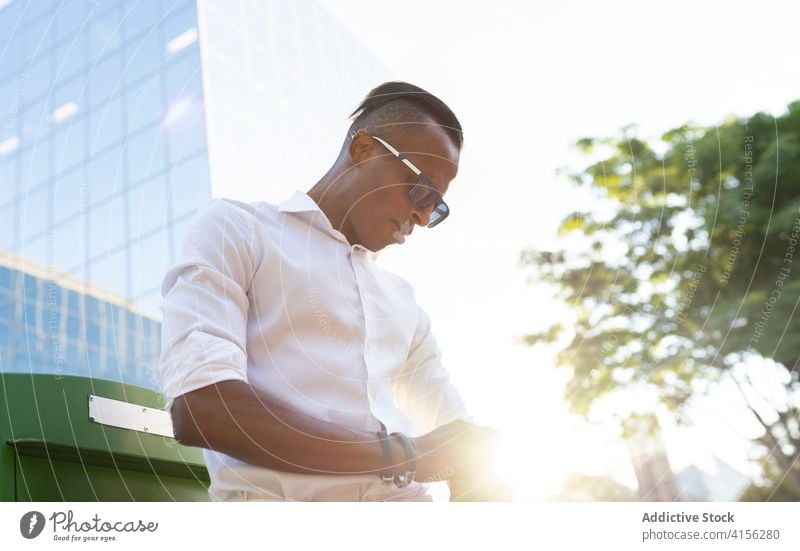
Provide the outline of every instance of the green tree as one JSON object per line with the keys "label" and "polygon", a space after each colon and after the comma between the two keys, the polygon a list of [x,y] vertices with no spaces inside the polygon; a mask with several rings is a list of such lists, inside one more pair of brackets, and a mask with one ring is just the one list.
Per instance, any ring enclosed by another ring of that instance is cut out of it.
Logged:
{"label": "green tree", "polygon": [[[726,383],[737,390],[745,407],[764,432],[754,443],[765,474],[780,473],[782,493],[800,497],[800,446],[798,363],[800,359],[800,242],[800,102],[794,102],[778,119],[761,112],[748,118],[729,118],[716,127],[679,126],[652,143],[638,137],[634,128],[625,128],[620,136],[603,139],[584,138],[577,143],[589,166],[568,176],[597,199],[592,209],[570,213],[558,229],[563,238],[556,250],[525,250],[521,260],[535,282],[551,284],[574,316],[574,323],[558,324],[523,339],[528,344],[565,342],[558,355],[558,364],[572,370],[565,394],[573,411],[586,416],[601,402],[618,398],[623,393],[647,389],[683,423],[692,399]],[[777,373],[777,392],[758,382],[759,372],[745,366],[757,365]]]}

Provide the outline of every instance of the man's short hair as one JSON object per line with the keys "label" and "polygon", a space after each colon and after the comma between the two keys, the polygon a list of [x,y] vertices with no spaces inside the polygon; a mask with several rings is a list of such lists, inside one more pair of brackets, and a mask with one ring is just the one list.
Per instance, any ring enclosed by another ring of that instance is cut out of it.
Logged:
{"label": "man's short hair", "polygon": [[400,142],[405,142],[404,138],[409,138],[419,131],[420,125],[435,124],[444,130],[460,151],[463,145],[463,131],[460,123],[450,108],[437,97],[417,86],[405,82],[391,81],[382,84],[371,90],[358,107],[348,118],[354,120],[348,131],[348,137],[361,128],[374,127],[388,137],[394,137]]}

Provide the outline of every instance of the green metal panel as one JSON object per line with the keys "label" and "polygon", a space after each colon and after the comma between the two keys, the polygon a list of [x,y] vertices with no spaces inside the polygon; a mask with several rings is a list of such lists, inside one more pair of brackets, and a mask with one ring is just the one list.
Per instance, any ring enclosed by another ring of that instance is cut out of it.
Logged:
{"label": "green metal panel", "polygon": [[[13,447],[6,445],[5,438],[0,441],[0,501],[15,501],[16,495],[15,468],[15,453]],[[5,435],[4,429],[6,424],[7,414],[4,404],[0,398],[0,405],[2,405],[0,412],[0,434]]]}
{"label": "green metal panel", "polygon": [[78,377],[42,374],[18,374],[0,373],[0,499],[5,501],[22,500],[50,500],[93,501],[97,500],[136,501],[208,500],[207,488],[208,480],[200,449],[181,446],[172,438],[91,422],[88,413],[88,395],[95,395],[157,409],[161,406],[161,395],[150,390],[108,381]]}
{"label": "green metal panel", "polygon": [[206,486],[198,480],[104,467],[87,464],[20,455],[16,473],[18,481],[23,480],[18,487],[17,501],[204,501],[208,499]]}

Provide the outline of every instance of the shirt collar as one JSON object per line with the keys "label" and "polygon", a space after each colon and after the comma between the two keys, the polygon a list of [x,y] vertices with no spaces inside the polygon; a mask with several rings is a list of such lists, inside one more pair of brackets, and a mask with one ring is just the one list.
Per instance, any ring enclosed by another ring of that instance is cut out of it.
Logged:
{"label": "shirt collar", "polygon": [[352,250],[358,250],[363,251],[366,257],[374,262],[378,258],[379,252],[372,251],[359,244],[351,245],[343,234],[334,228],[327,216],[321,209],[314,199],[309,196],[306,192],[299,190],[295,190],[291,196],[277,205],[280,212],[295,213],[316,212],[320,213],[312,218],[321,222],[326,230],[339,240],[350,245]]}
{"label": "shirt collar", "polygon": [[302,212],[321,211],[317,203],[306,193],[297,189],[292,195],[277,205],[280,212]]}

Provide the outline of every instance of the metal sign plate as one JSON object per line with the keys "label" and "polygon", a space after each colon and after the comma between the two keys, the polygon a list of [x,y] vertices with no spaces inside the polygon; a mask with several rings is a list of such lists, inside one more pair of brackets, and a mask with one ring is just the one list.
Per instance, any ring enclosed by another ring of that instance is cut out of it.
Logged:
{"label": "metal sign plate", "polygon": [[98,396],[89,395],[89,420],[101,424],[152,434],[156,434],[169,437],[174,437],[174,431],[169,413],[162,410]]}

